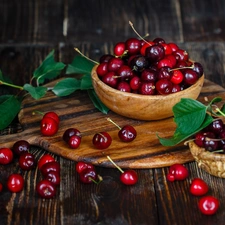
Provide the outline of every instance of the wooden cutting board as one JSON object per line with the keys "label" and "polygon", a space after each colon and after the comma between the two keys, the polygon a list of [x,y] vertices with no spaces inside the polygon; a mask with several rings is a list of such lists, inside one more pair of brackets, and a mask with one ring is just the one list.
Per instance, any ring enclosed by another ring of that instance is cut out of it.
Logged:
{"label": "wooden cutting board", "polygon": [[[35,101],[28,96],[23,102],[23,107],[19,114],[19,120],[23,128],[22,132],[14,134],[0,136],[1,147],[11,147],[18,140],[27,140],[30,144],[38,146],[48,151],[69,159],[76,161],[84,160],[103,167],[113,167],[106,157],[108,155],[122,168],[156,168],[169,166],[175,163],[186,163],[194,160],[187,146],[182,144],[172,147],[165,147],[160,144],[156,136],[156,132],[162,137],[171,137],[175,129],[175,124],[172,118],[156,121],[142,121],[126,118],[111,112],[106,115],[98,111],[93,105],[85,91],[77,91],[71,96],[59,98],[50,93],[40,100]],[[50,111],[56,112],[60,117],[60,127],[58,133],[52,137],[45,137],[40,134],[40,121],[43,116],[39,114],[33,115],[32,111],[40,111],[44,113]],[[109,117],[120,126],[127,124],[133,125],[137,131],[137,137],[132,143],[125,143],[120,141],[118,137],[118,128],[106,119]],[[80,147],[74,150],[70,149],[62,139],[62,136],[65,130],[72,127],[79,129],[82,134],[82,141]],[[225,98],[225,90],[220,86],[207,80],[206,79],[203,88],[198,100],[204,103],[204,97],[208,97],[209,100],[218,96]],[[111,135],[113,140],[111,145],[108,149],[103,151],[95,149],[91,142],[94,134],[102,131],[106,131]]]}

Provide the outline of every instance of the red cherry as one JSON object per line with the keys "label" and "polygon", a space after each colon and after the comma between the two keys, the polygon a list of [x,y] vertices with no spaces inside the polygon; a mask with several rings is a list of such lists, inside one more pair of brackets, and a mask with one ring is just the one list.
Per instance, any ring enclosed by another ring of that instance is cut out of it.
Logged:
{"label": "red cherry", "polygon": [[[186,167],[181,164],[173,164],[175,165],[171,165],[169,169],[169,174],[171,175],[171,179],[173,174],[174,177],[174,180],[183,180],[187,178],[188,176],[188,171]],[[168,180],[168,177],[167,178]]]}
{"label": "red cherry", "polygon": [[57,133],[58,129],[58,123],[55,121],[56,120],[50,117],[43,117],[41,121],[41,127],[40,125],[41,133],[45,136],[51,136]]}
{"label": "red cherry", "polygon": [[53,158],[54,157],[49,154],[46,154],[44,155],[39,159],[38,164],[38,169],[42,169],[40,168],[45,164],[49,162],[52,162],[56,160]]}
{"label": "red cherry", "polygon": [[80,145],[81,141],[81,137],[76,135],[72,135],[74,136],[71,136],[68,142],[70,148],[75,149],[77,149]]}
{"label": "red cherry", "polygon": [[41,180],[36,186],[36,190],[39,196],[46,199],[53,198],[56,194],[56,187],[51,181],[47,180]]}
{"label": "red cherry", "polygon": [[26,152],[27,153],[23,153],[21,156],[20,154],[19,161],[19,165],[21,169],[26,170],[30,170],[34,168],[35,164],[35,158],[33,154],[32,153]]}
{"label": "red cherry", "polygon": [[205,196],[201,198],[198,203],[198,206],[201,212],[206,215],[212,215],[216,213],[218,209],[220,204],[219,205],[219,200],[216,198],[212,196]]}
{"label": "red cherry", "polygon": [[136,138],[137,134],[137,133],[134,127],[130,125],[126,125],[124,126],[119,130],[118,135],[120,139],[121,140],[125,142],[130,142],[134,140]]}
{"label": "red cherry", "polygon": [[178,44],[172,43],[168,43],[168,44],[170,47],[173,53],[174,52],[176,51],[180,48],[176,45]]}
{"label": "red cherry", "polygon": [[138,182],[138,178],[137,173],[133,170],[128,170],[124,171],[122,174],[121,172],[120,178],[121,182],[126,185],[133,185],[137,183]]}
{"label": "red cherry", "polygon": [[20,141],[16,141],[13,145],[12,149],[13,151],[16,155],[20,155],[24,153],[24,152],[28,152],[30,149],[30,144],[25,140],[18,140]]}
{"label": "red cherry", "polygon": [[66,130],[65,131],[63,135],[63,139],[67,144],[69,141],[70,137],[76,135],[81,137],[81,133],[78,129],[74,128],[69,128]]}
{"label": "red cherry", "polygon": [[58,125],[60,121],[60,120],[58,115],[54,112],[48,112],[44,114],[43,118],[48,117],[49,117],[53,119],[57,122]]}
{"label": "red cherry", "polygon": [[140,85],[140,77],[138,76],[134,76],[130,81],[129,83],[130,87],[133,91],[138,90]]}
{"label": "red cherry", "polygon": [[170,45],[165,43],[162,43],[162,47],[163,46],[165,51],[165,55],[169,55],[172,54],[172,49]]}
{"label": "red cherry", "polygon": [[108,71],[108,63],[106,62],[102,62],[104,63],[100,63],[96,69],[96,71],[99,77],[100,76],[101,77],[105,75]]}
{"label": "red cherry", "polygon": [[200,178],[194,178],[191,183],[190,186],[190,193],[196,196],[200,196],[205,195],[208,191],[209,189],[207,184]]}
{"label": "red cherry", "polygon": [[166,95],[171,93],[172,91],[173,86],[171,81],[170,81],[166,79],[160,79],[162,80],[158,80],[156,83],[156,86],[155,86],[158,93],[162,95]]}
{"label": "red cherry", "polygon": [[94,170],[95,169],[93,164],[81,161],[79,161],[76,165],[76,172],[80,174],[82,171],[88,168]]}
{"label": "red cherry", "polygon": [[55,161],[50,161],[52,162],[48,162],[43,165],[40,169],[41,172],[43,176],[46,176],[49,172],[54,171],[59,174],[60,174],[60,165],[59,163]]}
{"label": "red cherry", "polygon": [[122,56],[124,53],[126,49],[126,46],[124,42],[118,42],[114,47],[114,54],[117,56]]}
{"label": "red cherry", "polygon": [[24,178],[19,174],[13,173],[15,174],[11,174],[8,178],[7,182],[7,186],[8,190],[14,193],[22,191],[24,187]]}
{"label": "red cherry", "polygon": [[79,172],[79,177],[81,182],[84,183],[88,184],[93,182],[97,182],[97,176],[96,171],[90,168],[85,168],[87,169],[82,170],[80,174]]}
{"label": "red cherry", "polygon": [[144,43],[141,48],[140,51],[141,55],[145,56],[146,52],[145,54],[146,48],[147,48],[155,44],[154,42],[148,41],[148,43]]}
{"label": "red cherry", "polygon": [[54,184],[55,185],[59,185],[60,183],[60,176],[58,172],[54,171],[49,171],[44,177],[44,179],[48,180]]}
{"label": "red cherry", "polygon": [[13,153],[11,149],[9,148],[1,148],[0,151],[0,164],[6,165],[7,164],[11,163],[13,159]]}
{"label": "red cherry", "polygon": [[92,141],[93,145],[98,149],[104,149],[108,148],[111,144],[112,140],[111,136],[106,132],[98,132],[100,133],[96,133],[93,138]]}
{"label": "red cherry", "polygon": [[184,77],[183,73],[179,70],[174,70],[173,72],[172,70],[172,75],[170,81],[175,84],[179,84],[183,81]]}

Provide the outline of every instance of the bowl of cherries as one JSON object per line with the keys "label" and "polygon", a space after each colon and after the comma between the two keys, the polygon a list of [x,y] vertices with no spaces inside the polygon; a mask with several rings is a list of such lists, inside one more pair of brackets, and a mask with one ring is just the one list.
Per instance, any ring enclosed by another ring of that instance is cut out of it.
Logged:
{"label": "bowl of cherries", "polygon": [[119,42],[114,45],[113,54],[106,54],[101,56],[99,60],[99,64],[94,67],[92,71],[92,81],[94,90],[101,101],[111,110],[116,113],[129,118],[143,120],[157,120],[167,118],[173,116],[172,107],[183,98],[190,98],[197,99],[201,91],[204,81],[204,77],[203,68],[201,64],[190,59],[188,52],[180,48],[174,43],[167,43],[163,38],[156,38],[152,41],[136,38],[130,38],[126,40]]}

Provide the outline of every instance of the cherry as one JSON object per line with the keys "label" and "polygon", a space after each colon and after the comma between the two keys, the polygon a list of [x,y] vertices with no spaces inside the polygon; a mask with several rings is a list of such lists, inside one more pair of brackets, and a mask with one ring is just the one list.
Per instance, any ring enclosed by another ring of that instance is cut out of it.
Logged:
{"label": "cherry", "polygon": [[30,170],[34,168],[35,166],[35,158],[33,154],[28,152],[23,153],[21,156],[20,154],[19,161],[19,165],[21,169],[26,170]]}
{"label": "cherry", "polygon": [[146,56],[149,60],[151,62],[157,62],[164,58],[165,54],[165,51],[163,46],[159,44],[155,45],[153,45],[147,48],[146,49]]}
{"label": "cherry", "polygon": [[132,57],[132,60],[130,62],[130,66],[132,69],[133,70],[139,72],[143,71],[143,70],[149,66],[149,62],[147,58],[146,57],[141,55],[136,55],[138,56]]}
{"label": "cherry", "polygon": [[112,139],[110,135],[106,132],[98,132],[100,133],[96,133],[93,137],[92,142],[94,146],[98,149],[104,149],[108,148],[111,144],[112,143]]}
{"label": "cherry", "polygon": [[15,173],[11,174],[8,178],[7,182],[7,186],[8,190],[14,193],[16,193],[22,191],[24,187],[24,177],[23,179],[22,175]]}
{"label": "cherry", "polygon": [[13,153],[11,149],[9,148],[0,148],[0,164],[1,164],[5,165],[11,163],[13,159]]}
{"label": "cherry", "polygon": [[123,65],[118,69],[117,73],[120,79],[123,80],[130,80],[134,75],[132,69],[127,65]]}
{"label": "cherry", "polygon": [[188,171],[186,167],[184,165],[180,164],[175,164],[171,165],[169,169],[169,173],[167,174],[167,178],[169,181],[182,180],[186,179],[188,176]]}
{"label": "cherry", "polygon": [[51,181],[44,179],[46,180],[42,180],[38,182],[36,186],[36,190],[39,196],[46,199],[53,198],[56,194],[56,187]]}
{"label": "cherry", "polygon": [[105,54],[101,56],[99,60],[100,64],[104,62],[108,63],[107,62],[111,59],[115,57],[114,56],[110,54]]}
{"label": "cherry", "polygon": [[183,73],[179,70],[174,70],[173,72],[172,70],[172,75],[170,81],[175,84],[179,84],[183,81],[184,77]]}
{"label": "cherry", "polygon": [[178,84],[173,84],[172,91],[170,92],[175,93],[181,91],[181,86]]}
{"label": "cherry", "polygon": [[75,136],[73,135],[80,136],[81,138],[81,133],[78,129],[74,128],[69,128],[65,130],[63,134],[63,139],[67,144],[69,141],[71,136]]}
{"label": "cherry", "polygon": [[120,91],[127,92],[131,92],[131,90],[130,86],[127,82],[123,81],[119,82],[119,83],[117,87],[118,90]]}
{"label": "cherry", "polygon": [[170,59],[165,57],[166,58],[161,59],[158,63],[157,66],[159,69],[165,67],[167,67],[172,68],[173,66],[173,65]]}
{"label": "cherry", "polygon": [[81,137],[77,135],[72,135],[74,136],[71,136],[68,142],[70,148],[75,149],[77,149],[80,145],[81,141]]}
{"label": "cherry", "polygon": [[124,61],[120,58],[114,58],[116,57],[112,58],[108,61],[108,71],[111,72],[116,72],[123,64],[124,66]]}
{"label": "cherry", "polygon": [[54,171],[49,171],[45,176],[44,174],[44,179],[45,179],[51,182],[55,185],[59,185],[60,183],[60,176],[58,172]]}
{"label": "cherry", "polygon": [[117,56],[123,56],[124,53],[126,49],[126,46],[124,42],[118,42],[114,47],[114,54]]}
{"label": "cherry", "polygon": [[39,159],[38,164],[38,169],[42,169],[40,168],[45,164],[49,162],[52,162],[56,160],[53,158],[54,157],[49,154],[45,154]]}
{"label": "cherry", "polygon": [[200,78],[203,74],[203,69],[202,65],[198,62],[194,62],[193,65],[193,69],[198,75]]}
{"label": "cherry", "polygon": [[58,124],[55,119],[54,119],[50,117],[43,117],[41,121],[40,130],[41,128],[41,133],[45,136],[51,136],[57,133],[59,126],[58,128]]}
{"label": "cherry", "polygon": [[40,169],[41,172],[43,176],[46,176],[49,172],[53,171],[59,174],[60,174],[60,165],[59,163],[55,161],[50,161],[52,162],[48,162],[43,165]]}
{"label": "cherry", "polygon": [[126,185],[133,185],[137,183],[138,181],[138,176],[136,172],[137,171],[131,170],[133,169],[129,169],[125,171],[123,171],[108,155],[107,157],[112,164],[121,172],[120,179],[121,182]]}
{"label": "cherry", "polygon": [[153,82],[142,82],[140,85],[138,90],[140,94],[145,95],[154,95],[156,90],[155,89],[155,83]]}
{"label": "cherry", "polygon": [[155,70],[151,69],[146,69],[142,71],[141,76],[141,81],[151,82],[155,82],[157,79],[158,74]]}
{"label": "cherry", "polygon": [[164,67],[163,67],[158,70],[158,78],[159,80],[164,79],[170,80],[171,78],[170,67],[166,67],[168,66]]}
{"label": "cherry", "polygon": [[126,40],[125,45],[126,45],[126,49],[130,55],[138,54],[141,48],[141,41],[139,39],[135,38],[130,38]]}
{"label": "cherry", "polygon": [[176,51],[180,48],[176,45],[178,44],[172,43],[168,43],[168,44],[170,47],[173,53],[174,52]]}
{"label": "cherry", "polygon": [[153,41],[155,43],[161,44],[165,43],[165,40],[164,39],[160,37],[156,37]]}
{"label": "cherry", "polygon": [[100,63],[96,69],[97,74],[101,77],[105,75],[108,71],[108,63],[106,62],[102,62],[104,63]]}
{"label": "cherry", "polygon": [[111,87],[116,88],[118,83],[118,77],[116,73],[114,72],[109,72],[105,74],[102,78],[102,80],[103,82]]}
{"label": "cherry", "polygon": [[12,149],[13,151],[16,155],[20,155],[24,153],[24,152],[28,152],[30,150],[30,146],[29,142],[28,142],[25,140],[18,140],[20,141],[16,141],[13,145]]}
{"label": "cherry", "polygon": [[130,80],[129,84],[131,89],[134,91],[138,90],[140,85],[140,80],[141,80],[139,76],[135,76]]}
{"label": "cherry", "polygon": [[196,133],[195,136],[195,141],[194,139],[195,144],[199,146],[200,147],[204,147],[203,140],[204,142],[205,137],[204,133],[200,131],[201,132]]}
{"label": "cherry", "polygon": [[98,178],[97,174],[95,170],[91,168],[87,168],[83,170],[79,173],[79,176],[80,180],[83,184],[84,183],[88,184],[93,182],[95,183],[97,182],[97,178]]}
{"label": "cherry", "polygon": [[114,124],[119,130],[118,135],[121,141],[127,142],[131,142],[132,141],[136,138],[137,134],[137,133],[134,127],[130,125],[126,125],[121,128],[121,127],[112,120],[109,118],[107,118],[107,120]]}
{"label": "cherry", "polygon": [[140,51],[141,55],[145,56],[146,54],[146,48],[151,46],[154,45],[154,42],[148,41],[149,42],[144,42],[144,43],[141,48]]}
{"label": "cherry", "polygon": [[181,49],[177,49],[174,53],[173,51],[174,56],[175,56],[177,61],[187,61],[189,57],[188,53],[187,52],[187,51]]}
{"label": "cherry", "polygon": [[60,121],[60,120],[58,115],[54,112],[48,112],[44,114],[43,118],[48,117],[49,117],[53,119],[57,122],[58,125]]}
{"label": "cherry", "polygon": [[216,198],[212,196],[205,196],[201,198],[198,203],[198,207],[203,214],[208,215],[212,215],[216,213],[218,209],[220,204],[219,205],[219,200]]}
{"label": "cherry", "polygon": [[208,191],[209,190],[208,186],[205,181],[204,181],[200,178],[194,178],[191,182],[190,187],[189,189],[191,194],[196,196],[200,196],[205,195]]}
{"label": "cherry", "polygon": [[95,169],[93,164],[86,162],[82,161],[78,161],[80,162],[77,162],[76,167],[76,172],[80,174],[82,171],[88,168],[94,170]]}
{"label": "cherry", "polygon": [[173,87],[172,82],[166,79],[160,79],[162,80],[158,80],[156,83],[156,89],[158,93],[162,95],[166,95],[172,93],[172,89]]}
{"label": "cherry", "polygon": [[217,119],[213,121],[208,127],[209,130],[215,134],[220,134],[223,130],[223,125],[224,127],[223,122],[221,119]]}
{"label": "cherry", "polygon": [[165,43],[166,42],[162,43],[161,43],[164,48],[165,52],[165,55],[169,55],[172,54],[172,49],[170,45]]}
{"label": "cherry", "polygon": [[191,85],[195,84],[197,82],[198,78],[198,74],[194,71],[191,69],[187,69],[183,72],[184,74],[184,83],[190,86]]}

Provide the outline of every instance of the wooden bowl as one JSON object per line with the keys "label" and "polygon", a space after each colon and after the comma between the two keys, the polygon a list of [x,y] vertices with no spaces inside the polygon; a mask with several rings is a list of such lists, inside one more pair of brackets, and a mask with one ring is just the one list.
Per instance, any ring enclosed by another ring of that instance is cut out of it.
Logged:
{"label": "wooden bowl", "polygon": [[141,120],[158,120],[170,117],[173,115],[172,109],[175,104],[179,102],[181,98],[190,98],[197,99],[201,91],[204,81],[204,75],[200,77],[200,78],[195,84],[188,88],[182,91],[175,93],[167,95],[152,95],[150,96],[138,94],[123,92],[115,89],[107,85],[100,80],[96,72],[97,65],[92,70],[92,81],[94,89],[96,93],[99,98],[109,109],[118,114],[129,118]]}
{"label": "wooden bowl", "polygon": [[191,141],[190,143],[189,141],[189,147],[192,154],[198,164],[199,168],[203,169],[204,170],[210,174],[217,177],[224,178],[225,178],[225,156],[224,154],[214,153],[207,151],[205,149],[198,146],[193,142],[195,141]]}

